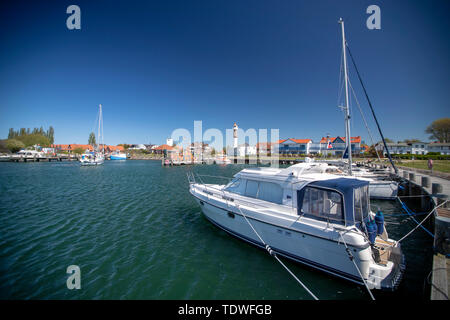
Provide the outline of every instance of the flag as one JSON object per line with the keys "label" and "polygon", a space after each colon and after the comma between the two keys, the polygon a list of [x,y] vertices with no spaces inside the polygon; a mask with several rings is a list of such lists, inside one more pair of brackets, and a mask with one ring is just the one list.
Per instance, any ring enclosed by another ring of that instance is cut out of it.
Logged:
{"label": "flag", "polygon": [[346,148],[343,155],[342,159],[348,159],[348,147],[346,147]]}

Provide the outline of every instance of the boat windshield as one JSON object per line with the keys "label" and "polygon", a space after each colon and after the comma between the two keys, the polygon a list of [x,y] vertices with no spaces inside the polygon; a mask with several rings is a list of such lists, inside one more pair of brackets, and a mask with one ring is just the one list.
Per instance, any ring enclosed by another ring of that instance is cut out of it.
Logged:
{"label": "boat windshield", "polygon": [[244,195],[246,187],[246,181],[239,178],[235,178],[229,183],[225,186],[224,190],[229,192],[236,193],[242,195]]}
{"label": "boat windshield", "polygon": [[338,192],[314,187],[305,187],[300,194],[299,205],[301,203],[300,212],[310,217],[321,220],[330,220],[337,223],[344,223],[343,206],[342,196]]}
{"label": "boat windshield", "polygon": [[368,216],[370,208],[369,205],[369,188],[368,186],[364,186],[359,188],[354,189],[354,207],[355,221],[359,222],[363,222]]}

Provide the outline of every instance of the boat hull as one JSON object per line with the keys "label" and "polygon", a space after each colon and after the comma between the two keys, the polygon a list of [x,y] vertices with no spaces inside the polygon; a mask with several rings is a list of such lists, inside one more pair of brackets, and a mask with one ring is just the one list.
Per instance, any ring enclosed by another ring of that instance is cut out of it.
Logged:
{"label": "boat hull", "polygon": [[110,156],[110,160],[125,160],[127,159],[125,154],[122,155],[122,154],[118,155],[112,155]]}
{"label": "boat hull", "polygon": [[[241,206],[239,211],[235,206],[222,205],[208,197],[201,196],[191,189],[191,193],[201,207],[204,216],[215,226],[240,239],[261,248],[265,248],[265,246],[249,225],[248,220],[264,241],[276,253],[294,261],[325,272],[337,277],[351,281],[360,285],[364,284],[355,266],[348,256],[345,247],[336,234],[334,236],[316,235],[310,232],[301,230],[296,223],[285,223],[274,220],[266,221],[256,217],[252,217],[251,211],[248,211]],[[387,290],[393,290],[399,285],[404,269],[394,268],[393,264],[382,266],[373,262],[371,249],[368,243],[364,244],[354,245],[347,243],[352,252],[355,261],[369,287]]]}

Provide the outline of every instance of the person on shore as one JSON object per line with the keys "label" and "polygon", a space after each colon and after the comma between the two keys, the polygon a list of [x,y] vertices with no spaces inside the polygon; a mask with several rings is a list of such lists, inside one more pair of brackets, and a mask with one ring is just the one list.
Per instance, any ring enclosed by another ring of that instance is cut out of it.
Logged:
{"label": "person on shore", "polygon": [[429,171],[430,169],[432,174],[433,170],[433,161],[430,157],[430,159],[428,159],[428,165]]}

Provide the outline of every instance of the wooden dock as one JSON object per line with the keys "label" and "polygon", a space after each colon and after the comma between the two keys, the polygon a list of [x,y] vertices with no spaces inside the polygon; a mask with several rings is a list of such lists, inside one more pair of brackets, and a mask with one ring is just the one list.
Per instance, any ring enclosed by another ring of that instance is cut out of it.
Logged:
{"label": "wooden dock", "polygon": [[2,159],[2,161],[15,162],[45,162],[60,161],[58,162],[65,161],[78,161],[78,157],[71,155],[53,155],[36,157],[30,156],[18,156],[14,155],[7,158]]}
{"label": "wooden dock", "polygon": [[[448,300],[450,289],[450,264],[449,260],[450,252],[450,203],[448,202],[436,210],[433,217],[434,223],[433,263],[431,273],[431,287],[430,300]],[[404,167],[400,167],[397,174],[397,178],[408,182],[409,188],[413,186],[422,190],[422,194],[432,197],[435,207],[450,199],[450,180],[448,175],[432,173],[425,170]],[[387,169],[393,174],[393,168]],[[381,165],[372,164],[371,167]],[[425,196],[421,199],[425,202]]]}

